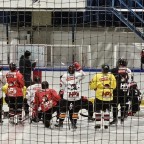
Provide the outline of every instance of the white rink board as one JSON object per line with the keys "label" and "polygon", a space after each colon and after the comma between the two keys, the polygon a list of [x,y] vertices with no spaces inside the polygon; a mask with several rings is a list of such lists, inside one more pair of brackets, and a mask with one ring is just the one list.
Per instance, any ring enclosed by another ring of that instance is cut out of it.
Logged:
{"label": "white rink board", "polygon": [[22,9],[24,8],[25,10],[30,9],[32,9],[32,11],[36,8],[40,10],[43,9],[47,10],[50,9],[70,9],[85,8],[86,6],[86,0],[37,0],[39,1],[34,0],[37,2],[32,3],[32,0],[0,0],[0,8],[4,10],[5,9],[12,9],[10,10],[17,9]]}

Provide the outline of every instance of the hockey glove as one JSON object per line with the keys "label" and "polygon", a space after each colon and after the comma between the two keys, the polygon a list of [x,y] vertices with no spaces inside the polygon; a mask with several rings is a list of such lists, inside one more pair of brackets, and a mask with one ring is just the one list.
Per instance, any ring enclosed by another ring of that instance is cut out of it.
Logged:
{"label": "hockey glove", "polygon": [[32,121],[37,122],[39,122],[39,117],[38,119],[37,111],[34,109],[33,108],[32,115]]}
{"label": "hockey glove", "polygon": [[88,98],[85,96],[81,96],[82,101],[88,101]]}
{"label": "hockey glove", "polygon": [[74,62],[74,66],[77,71],[79,71],[83,68],[81,66],[78,62]]}
{"label": "hockey glove", "polygon": [[60,90],[59,93],[60,97],[63,98],[64,91],[62,90]]}

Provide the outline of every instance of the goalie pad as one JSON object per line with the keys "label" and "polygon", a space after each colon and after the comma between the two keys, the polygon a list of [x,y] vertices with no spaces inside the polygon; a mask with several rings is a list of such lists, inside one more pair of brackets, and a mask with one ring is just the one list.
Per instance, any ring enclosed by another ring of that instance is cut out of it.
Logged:
{"label": "goalie pad", "polygon": [[79,71],[83,68],[81,66],[78,62],[74,62],[74,66],[77,71]]}

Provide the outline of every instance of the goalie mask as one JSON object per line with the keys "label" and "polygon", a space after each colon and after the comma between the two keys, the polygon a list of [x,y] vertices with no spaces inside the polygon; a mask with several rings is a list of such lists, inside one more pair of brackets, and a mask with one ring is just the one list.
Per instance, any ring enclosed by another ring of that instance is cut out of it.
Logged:
{"label": "goalie mask", "polygon": [[74,65],[70,65],[68,68],[68,73],[70,74],[74,74],[75,73],[75,69]]}
{"label": "goalie mask", "polygon": [[15,63],[13,62],[12,61],[9,65],[9,67],[11,71],[15,71],[16,69],[17,68]]}
{"label": "goalie mask", "polygon": [[127,60],[122,58],[120,58],[117,63],[119,68],[119,66],[127,66]]}
{"label": "goalie mask", "polygon": [[102,72],[104,73],[108,73],[110,69],[109,66],[110,65],[104,64],[102,66]]}

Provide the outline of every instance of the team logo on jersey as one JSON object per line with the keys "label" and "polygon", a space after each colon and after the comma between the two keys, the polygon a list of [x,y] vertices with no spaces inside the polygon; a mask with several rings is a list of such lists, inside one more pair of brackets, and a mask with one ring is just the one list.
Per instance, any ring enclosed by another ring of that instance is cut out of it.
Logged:
{"label": "team logo on jersey", "polygon": [[101,77],[100,80],[101,81],[108,81],[109,79],[110,78],[103,76],[105,77]]}
{"label": "team logo on jersey", "polygon": [[66,81],[67,80],[68,81],[75,80],[75,76],[71,77],[67,77]]}

